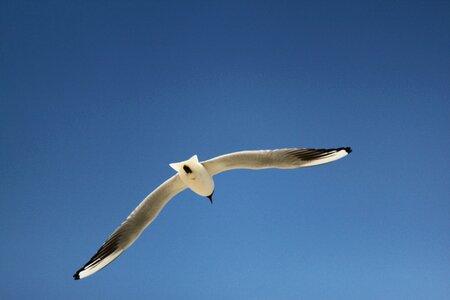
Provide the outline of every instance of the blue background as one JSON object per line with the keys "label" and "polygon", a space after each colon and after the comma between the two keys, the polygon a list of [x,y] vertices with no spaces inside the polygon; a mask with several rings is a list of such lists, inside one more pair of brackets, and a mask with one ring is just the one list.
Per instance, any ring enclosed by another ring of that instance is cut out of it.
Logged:
{"label": "blue background", "polygon": [[[450,3],[446,1],[198,1],[2,1],[0,8],[0,142],[0,237],[0,298],[5,299],[450,299],[450,187],[449,183],[450,73]],[[340,161],[320,167],[293,170],[235,171],[216,176],[215,205],[187,190],[173,199],[134,245],[109,266],[86,280],[74,281],[71,276],[95,253],[99,246],[147,194],[174,173],[168,164],[197,154],[203,160],[232,151],[291,147],[328,148],[352,145],[354,152]]]}

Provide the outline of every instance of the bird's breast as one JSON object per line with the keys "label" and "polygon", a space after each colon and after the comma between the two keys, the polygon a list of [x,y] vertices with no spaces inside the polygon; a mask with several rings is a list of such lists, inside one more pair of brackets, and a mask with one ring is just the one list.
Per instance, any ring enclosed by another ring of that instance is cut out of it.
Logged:
{"label": "bird's breast", "polygon": [[214,190],[214,182],[212,176],[207,172],[205,168],[201,167],[202,168],[196,168],[191,174],[187,174],[179,173],[179,175],[188,188],[199,195],[204,196],[208,196],[212,194]]}

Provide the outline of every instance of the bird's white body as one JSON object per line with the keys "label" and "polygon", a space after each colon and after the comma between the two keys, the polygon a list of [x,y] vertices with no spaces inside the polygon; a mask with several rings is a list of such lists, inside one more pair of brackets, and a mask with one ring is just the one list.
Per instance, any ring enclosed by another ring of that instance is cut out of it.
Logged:
{"label": "bird's white body", "polygon": [[212,195],[214,191],[214,185],[213,176],[222,172],[235,169],[265,169],[269,168],[288,169],[315,166],[331,162],[346,156],[353,150],[349,147],[330,149],[307,149],[297,148],[270,150],[242,151],[219,156],[200,163],[196,155],[185,161],[169,164],[178,173],[171,177],[147,196],[118,228],[114,231],[91,259],[73,275],[76,280],[92,275],[110,263],[126,250],[139,237],[142,232],[158,215],[164,206],[177,194],[188,188],[199,195],[208,197],[212,204]]}
{"label": "bird's white body", "polygon": [[198,195],[207,197],[211,195],[214,191],[214,182],[212,177],[205,168],[198,160],[197,155],[194,155],[188,160],[182,162],[174,163],[169,164],[178,174],[178,175],[185,185]]}

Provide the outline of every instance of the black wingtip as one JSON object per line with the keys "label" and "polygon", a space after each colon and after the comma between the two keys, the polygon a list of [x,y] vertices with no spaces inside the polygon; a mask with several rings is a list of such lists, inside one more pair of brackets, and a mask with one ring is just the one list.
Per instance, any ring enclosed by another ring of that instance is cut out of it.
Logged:
{"label": "black wingtip", "polygon": [[76,271],[76,272],[73,276],[74,280],[80,280],[80,272],[84,271],[84,267],[80,269]]}
{"label": "black wingtip", "polygon": [[347,152],[348,154],[352,152],[352,151],[351,147],[341,147],[343,148],[339,148],[335,150],[339,151],[343,150]]}

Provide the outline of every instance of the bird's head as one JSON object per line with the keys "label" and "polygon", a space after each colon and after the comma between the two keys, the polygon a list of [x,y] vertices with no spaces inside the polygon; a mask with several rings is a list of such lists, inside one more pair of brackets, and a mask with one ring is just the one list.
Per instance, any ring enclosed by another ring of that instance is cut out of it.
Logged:
{"label": "bird's head", "polygon": [[182,181],[193,191],[198,194],[202,196],[206,196],[212,202],[212,196],[214,189],[214,183],[211,175],[207,171],[204,167],[199,161],[196,154],[189,159],[185,161],[174,163],[169,164],[178,174]]}
{"label": "bird's head", "polygon": [[185,161],[174,163],[169,164],[178,174],[190,180],[194,181],[197,179],[198,171],[203,167],[198,160],[198,158],[196,154],[189,159]]}

